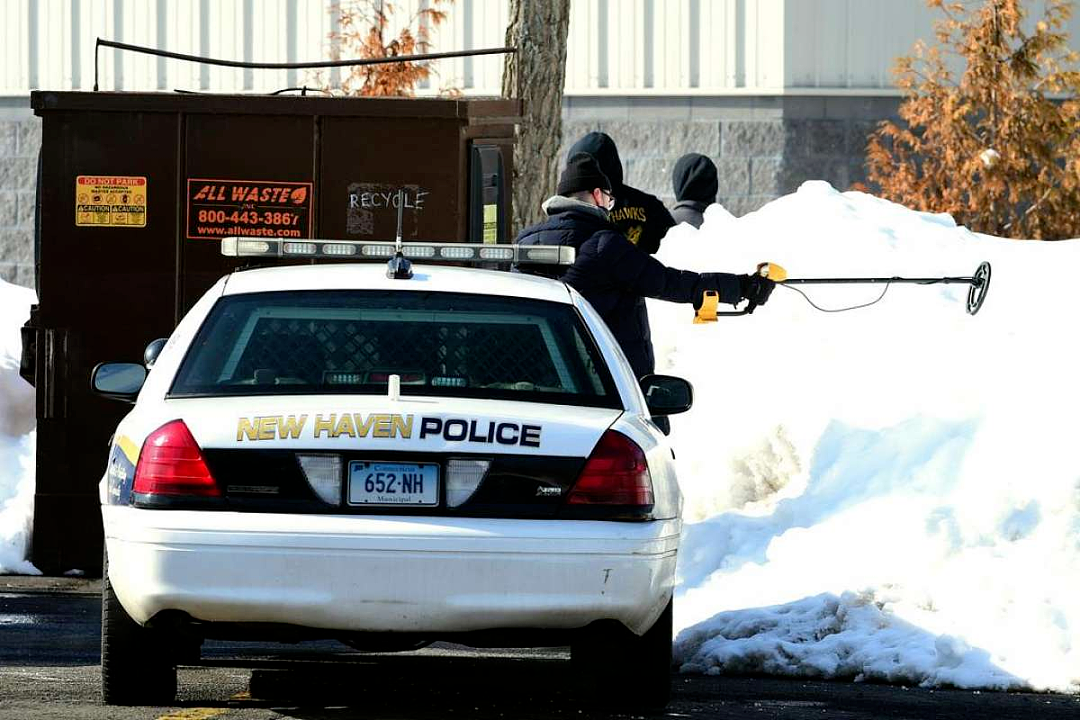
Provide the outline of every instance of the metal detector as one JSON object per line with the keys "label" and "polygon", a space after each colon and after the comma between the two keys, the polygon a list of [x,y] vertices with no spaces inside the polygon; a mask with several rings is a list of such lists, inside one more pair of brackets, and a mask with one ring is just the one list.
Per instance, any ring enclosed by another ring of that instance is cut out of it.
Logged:
{"label": "metal detector", "polygon": [[[782,267],[773,263],[762,263],[758,265],[756,273],[783,286],[842,284],[884,284],[886,292],[890,284],[909,284],[924,285],[947,284],[963,284],[970,285],[966,303],[966,312],[971,315],[977,314],[985,300],[991,277],[991,264],[984,260],[971,277],[906,278],[900,277],[876,278],[788,278],[786,270]],[[722,312],[717,311],[719,296],[716,291],[705,291],[701,308],[697,310],[694,323],[715,322],[720,316],[740,316],[752,313],[757,306],[751,303],[741,310]],[[878,300],[862,305],[836,310],[826,310],[815,305],[814,308],[827,312],[835,312],[854,309],[874,304],[884,296],[884,291]]]}

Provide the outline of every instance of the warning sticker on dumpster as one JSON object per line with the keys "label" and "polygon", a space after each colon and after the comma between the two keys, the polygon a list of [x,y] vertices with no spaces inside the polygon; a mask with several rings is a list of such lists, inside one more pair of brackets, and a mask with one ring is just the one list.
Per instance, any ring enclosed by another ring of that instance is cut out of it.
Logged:
{"label": "warning sticker on dumpster", "polygon": [[76,178],[75,194],[76,200],[76,226],[93,227],[145,227],[147,219],[147,178],[140,176],[119,176],[81,175]]}
{"label": "warning sticker on dumpster", "polygon": [[187,182],[187,239],[196,240],[204,239],[219,240],[224,237],[307,238],[311,232],[312,183],[257,180],[229,180],[190,178]]}

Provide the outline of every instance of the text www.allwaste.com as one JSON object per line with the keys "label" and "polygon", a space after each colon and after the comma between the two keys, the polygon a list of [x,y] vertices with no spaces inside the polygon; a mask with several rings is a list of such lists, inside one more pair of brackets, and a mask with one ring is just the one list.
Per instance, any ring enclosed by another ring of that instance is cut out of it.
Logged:
{"label": "text www.allwaste.com", "polygon": [[302,238],[302,232],[297,229],[271,228],[220,227],[214,226],[196,226],[196,234],[200,236],[237,236],[260,237],[297,238]]}

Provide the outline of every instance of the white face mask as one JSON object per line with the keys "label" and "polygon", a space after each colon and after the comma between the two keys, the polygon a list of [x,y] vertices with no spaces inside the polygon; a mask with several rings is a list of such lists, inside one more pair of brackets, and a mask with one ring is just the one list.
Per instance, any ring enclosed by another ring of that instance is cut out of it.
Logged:
{"label": "white face mask", "polygon": [[603,210],[609,212],[615,208],[615,197],[608,192],[600,190],[601,198],[598,202],[598,206]]}

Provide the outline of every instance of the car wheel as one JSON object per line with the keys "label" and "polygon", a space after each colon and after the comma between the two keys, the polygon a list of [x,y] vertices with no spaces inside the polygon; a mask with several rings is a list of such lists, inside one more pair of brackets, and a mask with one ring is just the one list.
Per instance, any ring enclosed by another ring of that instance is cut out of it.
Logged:
{"label": "car wheel", "polygon": [[170,705],[175,701],[177,682],[176,668],[169,651],[171,646],[166,638],[150,629],[139,626],[122,607],[111,585],[108,574],[107,554],[103,566],[102,591],[101,677],[103,701],[107,705]]}
{"label": "car wheel", "polygon": [[670,601],[652,627],[643,636],[636,636],[621,625],[587,633],[571,645],[571,660],[579,677],[587,683],[586,691],[589,696],[605,705],[628,709],[661,709],[669,703],[671,694],[672,639],[673,601]]}

